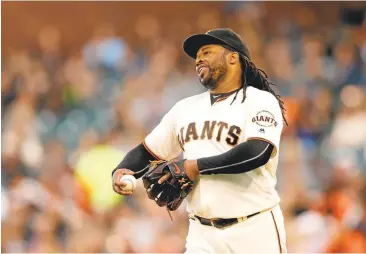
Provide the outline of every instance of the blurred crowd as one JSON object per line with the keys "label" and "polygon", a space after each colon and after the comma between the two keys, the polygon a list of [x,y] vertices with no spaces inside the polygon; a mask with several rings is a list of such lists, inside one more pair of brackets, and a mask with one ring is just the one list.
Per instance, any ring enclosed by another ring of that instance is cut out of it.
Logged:
{"label": "blurred crowd", "polygon": [[124,39],[123,31],[117,30],[112,23],[101,23],[82,47],[67,53],[62,47],[63,35],[57,27],[46,24],[37,36],[38,48],[15,48],[3,58],[1,79],[2,107],[1,194],[2,252],[183,252],[188,221],[184,205],[174,214],[172,223],[165,209],[156,206],[146,195],[140,181],[135,193],[129,197],[121,197],[113,193],[110,178],[113,167],[158,124],[162,117],[178,100],[204,91],[197,78],[193,61],[183,54],[182,38],[217,27],[229,27],[241,35],[249,46],[254,63],[266,72],[285,102],[289,124],[282,134],[277,188],[282,199],[281,204],[285,219],[289,252],[366,252],[366,25],[352,26],[339,21],[329,22],[326,15],[319,15],[318,3],[302,3],[289,9],[282,3],[281,12],[289,14],[287,18],[264,3],[230,2],[221,10],[205,10],[194,20],[178,20],[168,34],[164,28],[167,24],[160,22],[159,17],[142,15],[133,26],[139,43],[131,45]]}

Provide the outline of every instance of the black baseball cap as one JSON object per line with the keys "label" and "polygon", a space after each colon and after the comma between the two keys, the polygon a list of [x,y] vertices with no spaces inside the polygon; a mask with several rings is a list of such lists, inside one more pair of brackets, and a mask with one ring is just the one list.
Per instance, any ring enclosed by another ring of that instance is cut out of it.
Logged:
{"label": "black baseball cap", "polygon": [[198,51],[202,46],[213,44],[220,45],[225,45],[237,52],[250,59],[250,56],[248,48],[243,41],[239,35],[232,30],[228,28],[220,28],[214,29],[209,31],[204,34],[196,34],[189,37],[184,41],[183,46],[184,51],[191,57],[195,59]]}

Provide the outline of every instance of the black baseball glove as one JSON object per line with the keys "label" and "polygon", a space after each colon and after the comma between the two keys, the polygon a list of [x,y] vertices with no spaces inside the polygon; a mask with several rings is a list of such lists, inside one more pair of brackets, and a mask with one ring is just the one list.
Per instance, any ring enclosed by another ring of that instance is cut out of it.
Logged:
{"label": "black baseball glove", "polygon": [[[148,197],[156,202],[158,206],[166,206],[171,211],[176,210],[181,204],[185,198],[190,192],[192,189],[194,182],[189,179],[183,166],[184,160],[179,161],[174,160],[170,161],[154,161],[149,165],[149,169],[142,178]],[[159,183],[160,179],[165,181]]]}

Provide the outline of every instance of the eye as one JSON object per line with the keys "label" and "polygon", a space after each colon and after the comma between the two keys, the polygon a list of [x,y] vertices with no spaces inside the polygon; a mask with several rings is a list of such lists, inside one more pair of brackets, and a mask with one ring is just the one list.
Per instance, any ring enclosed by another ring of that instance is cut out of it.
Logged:
{"label": "eye", "polygon": [[206,51],[202,54],[207,55],[212,52],[210,52],[210,51]]}

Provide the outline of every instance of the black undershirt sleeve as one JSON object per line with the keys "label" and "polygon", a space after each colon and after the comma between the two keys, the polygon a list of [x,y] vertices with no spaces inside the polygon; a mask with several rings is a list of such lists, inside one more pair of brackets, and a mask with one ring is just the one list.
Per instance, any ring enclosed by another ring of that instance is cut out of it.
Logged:
{"label": "black undershirt sleeve", "polygon": [[199,170],[201,175],[220,174],[237,174],[244,173],[257,168],[261,166],[266,164],[269,160],[274,147],[273,145],[265,141],[257,139],[252,139],[240,144],[227,152],[216,156],[212,156],[198,159],[197,162]]}
{"label": "black undershirt sleeve", "polygon": [[143,174],[147,171],[147,167],[150,163],[150,161],[158,160],[145,148],[145,147],[142,142],[141,144],[136,147],[127,153],[125,157],[113,171],[112,174],[118,169],[123,168],[130,169],[130,170],[135,172],[134,177],[137,179],[143,176]]}

